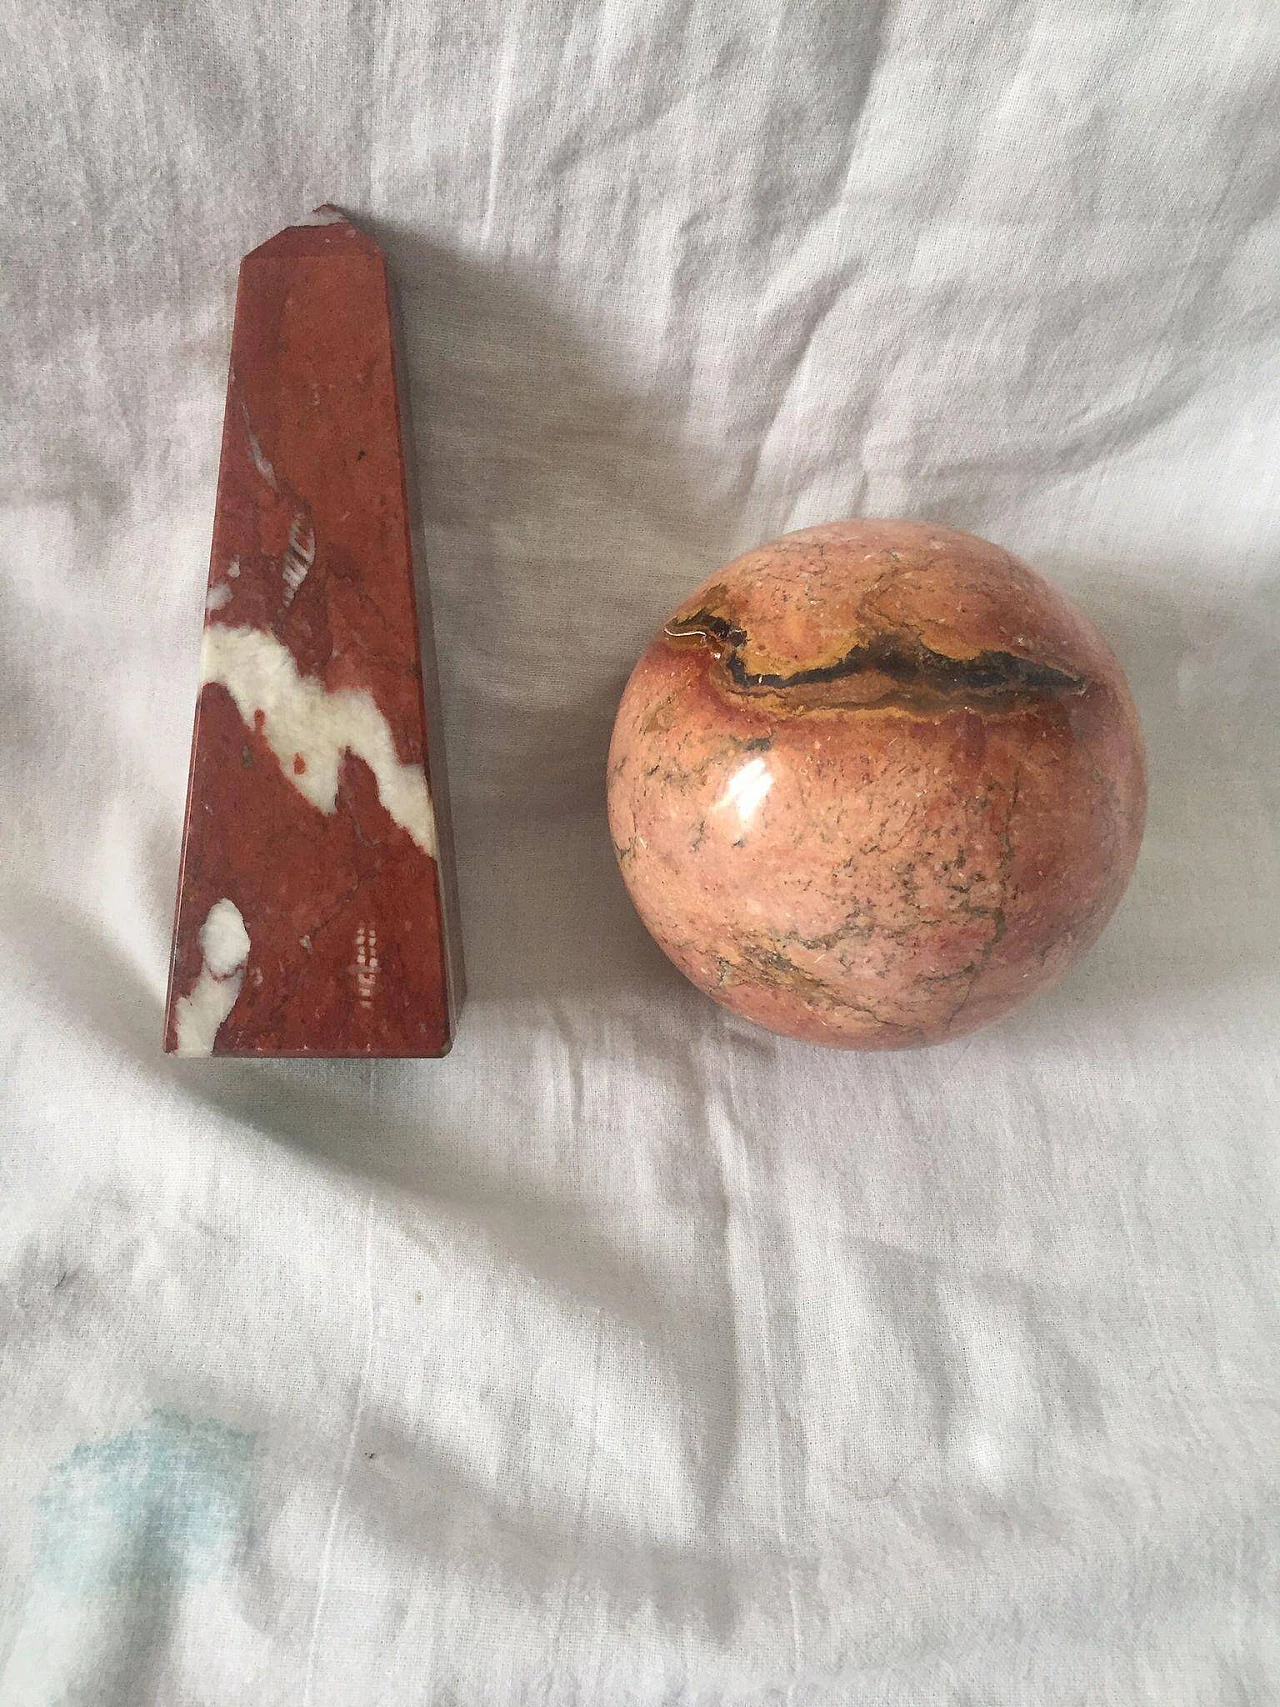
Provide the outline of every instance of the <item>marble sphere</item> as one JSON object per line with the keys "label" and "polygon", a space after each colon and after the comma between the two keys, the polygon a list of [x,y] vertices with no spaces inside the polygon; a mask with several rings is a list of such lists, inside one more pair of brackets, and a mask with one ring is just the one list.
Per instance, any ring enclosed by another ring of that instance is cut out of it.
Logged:
{"label": "marble sphere", "polygon": [[638,662],[619,705],[608,763],[610,828],[623,877],[645,925],[679,970],[713,999],[773,1031],[812,1042],[859,1049],[900,1048],[951,1040],[995,1020],[1060,977],[1097,938],[1126,886],[1140,845],[1145,809],[1144,752],[1135,708],[1116,658],[1094,625],[1048,582],[1000,547],[953,529],[920,522],[845,521],[795,532],[743,555],[713,575],[680,606]]}

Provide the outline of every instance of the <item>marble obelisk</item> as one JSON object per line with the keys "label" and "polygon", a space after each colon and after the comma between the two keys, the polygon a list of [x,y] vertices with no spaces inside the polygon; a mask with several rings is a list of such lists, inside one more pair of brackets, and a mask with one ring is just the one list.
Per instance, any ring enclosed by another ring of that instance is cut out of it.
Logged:
{"label": "marble obelisk", "polygon": [[335,209],[326,206],[245,256],[239,275],[167,1013],[165,1048],[183,1055],[373,1057],[440,1056],[450,1047],[460,982],[450,938],[442,734],[435,712],[434,656],[415,590],[411,455],[386,262],[376,243]]}

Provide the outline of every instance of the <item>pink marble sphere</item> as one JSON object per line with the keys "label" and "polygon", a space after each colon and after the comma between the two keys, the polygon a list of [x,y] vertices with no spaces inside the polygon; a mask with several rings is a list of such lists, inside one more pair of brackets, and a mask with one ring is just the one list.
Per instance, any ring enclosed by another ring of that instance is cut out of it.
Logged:
{"label": "pink marble sphere", "polygon": [[1095,626],[1042,578],[1001,548],[951,528],[903,521],[846,521],[793,533],[737,558],[683,602],[635,667],[618,711],[609,758],[610,827],[623,877],[647,929],[684,974],[715,1000],[774,1031],[813,1042],[862,1049],[911,1047],[956,1038],[996,1019],[1061,976],[1098,936],[1126,886],[1140,845],[1145,809],[1144,757],[1137,716],[1117,660]]}

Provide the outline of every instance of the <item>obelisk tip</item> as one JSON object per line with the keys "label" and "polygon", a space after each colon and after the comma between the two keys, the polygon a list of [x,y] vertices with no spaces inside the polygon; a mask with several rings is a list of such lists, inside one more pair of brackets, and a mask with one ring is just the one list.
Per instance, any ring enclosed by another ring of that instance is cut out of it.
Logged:
{"label": "obelisk tip", "polygon": [[324,202],[295,222],[297,226],[317,226],[352,223],[344,211],[330,202]]}
{"label": "obelisk tip", "polygon": [[252,251],[246,259],[278,259],[286,255],[325,254],[340,250],[360,250],[372,253],[381,253],[374,239],[352,221],[345,211],[333,204],[326,202],[299,218]]}

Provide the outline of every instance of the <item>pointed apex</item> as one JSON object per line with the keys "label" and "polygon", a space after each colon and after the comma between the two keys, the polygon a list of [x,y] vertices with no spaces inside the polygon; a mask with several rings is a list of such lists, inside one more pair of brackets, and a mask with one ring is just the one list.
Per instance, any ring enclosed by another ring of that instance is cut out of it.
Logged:
{"label": "pointed apex", "polygon": [[244,259],[278,259],[356,252],[378,256],[381,252],[374,240],[352,222],[344,211],[330,203],[325,202],[250,252]]}
{"label": "pointed apex", "polygon": [[344,211],[333,204],[327,202],[319,205],[308,214],[296,222],[298,227],[321,226],[351,223]]}

